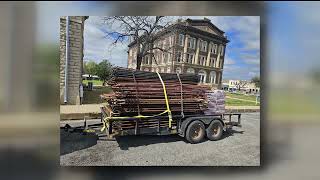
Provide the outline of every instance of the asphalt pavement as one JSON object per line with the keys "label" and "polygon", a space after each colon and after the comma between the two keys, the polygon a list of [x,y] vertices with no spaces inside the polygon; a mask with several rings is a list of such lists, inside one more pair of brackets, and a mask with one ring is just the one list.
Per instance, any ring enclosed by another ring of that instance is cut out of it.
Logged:
{"label": "asphalt pavement", "polygon": [[66,132],[62,130],[60,134],[60,164],[63,166],[260,166],[260,113],[247,113],[242,115],[242,127],[234,127],[232,131],[224,134],[222,139],[218,141],[211,141],[207,140],[198,144],[190,144],[181,137],[177,135],[157,136],[127,136],[119,137],[112,141],[96,135],[83,135],[79,133],[74,133]]}

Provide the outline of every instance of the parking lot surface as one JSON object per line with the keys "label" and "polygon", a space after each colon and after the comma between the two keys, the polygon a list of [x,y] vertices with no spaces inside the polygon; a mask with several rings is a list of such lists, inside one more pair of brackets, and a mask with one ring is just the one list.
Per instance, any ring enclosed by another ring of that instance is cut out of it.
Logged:
{"label": "parking lot surface", "polygon": [[234,127],[232,131],[224,134],[221,140],[217,141],[211,141],[207,140],[198,144],[191,144],[187,142],[181,137],[177,135],[157,136],[127,136],[119,137],[112,141],[93,135],[82,135],[78,133],[72,133],[61,131],[60,144],[60,164],[64,166],[260,166],[260,113],[247,113],[242,115],[242,127]]}

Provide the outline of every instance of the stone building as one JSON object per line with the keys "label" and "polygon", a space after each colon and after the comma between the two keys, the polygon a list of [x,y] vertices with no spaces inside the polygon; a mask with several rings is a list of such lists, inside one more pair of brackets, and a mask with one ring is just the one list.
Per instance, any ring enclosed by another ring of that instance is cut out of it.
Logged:
{"label": "stone building", "polygon": [[[258,87],[256,87],[255,83],[253,83],[249,81],[242,81],[242,85],[241,83],[241,80],[229,80],[228,82],[228,86],[225,90],[233,91],[237,91],[239,88],[240,86],[240,90],[241,92],[252,93],[258,93],[260,92],[260,88]],[[241,85],[239,85],[240,83]]]}
{"label": "stone building", "polygon": [[[194,73],[200,75],[200,83],[207,83],[219,88],[221,87],[221,83],[223,70],[226,45],[229,41],[222,30],[217,27],[208,19],[204,18],[205,19],[188,19],[184,21],[179,20],[171,26],[169,31],[162,32],[157,40],[153,44],[154,47],[159,47],[167,51],[162,51],[157,49],[152,50],[153,53],[144,57],[141,66],[141,70],[146,71],[173,73],[173,72],[182,73]],[[136,66],[137,43],[134,41],[129,44],[128,59],[128,68],[135,68]]]}
{"label": "stone building", "polygon": [[[68,20],[66,16],[62,16],[64,17],[60,17],[60,100],[61,104],[80,104],[79,88],[82,80],[83,60],[83,43],[84,21],[89,17],[85,16],[68,16]],[[67,34],[67,32],[67,26],[69,30]],[[70,25],[66,26],[67,22]],[[66,46],[67,42],[70,45]],[[70,38],[65,38],[68,36]],[[68,61],[68,63],[65,62]]]}

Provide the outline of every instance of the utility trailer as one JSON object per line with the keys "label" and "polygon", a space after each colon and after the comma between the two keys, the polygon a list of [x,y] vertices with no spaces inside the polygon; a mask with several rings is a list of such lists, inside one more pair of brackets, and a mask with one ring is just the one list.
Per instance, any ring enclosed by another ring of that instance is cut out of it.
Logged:
{"label": "utility trailer", "polygon": [[[188,142],[193,143],[198,143],[202,141],[206,137],[210,140],[216,141],[220,139],[224,131],[226,131],[234,126],[241,127],[241,113],[228,113],[213,115],[196,114],[192,115],[172,115],[171,129],[169,126],[168,116],[165,115],[161,116],[139,119],[139,118],[130,117],[118,119],[112,119],[113,113],[111,109],[106,106],[101,107],[101,122],[106,123],[104,129],[108,138],[114,138],[115,136],[134,135],[162,135],[177,134],[180,136],[185,138]],[[237,121],[232,121],[232,116],[236,116]],[[104,119],[109,119],[107,122],[104,122]]]}
{"label": "utility trailer", "polygon": [[[101,107],[101,122],[89,125],[88,124],[86,118],[84,121],[84,126],[72,127],[68,124],[60,128],[67,131],[75,132],[96,133],[96,128],[102,129],[108,139],[113,139],[118,136],[133,135],[164,135],[177,134],[180,136],[185,138],[189,143],[195,144],[203,141],[205,137],[213,141],[219,140],[222,136],[223,132],[232,129],[233,126],[241,127],[241,113],[228,113],[213,115],[207,115],[199,114],[182,116],[175,115],[172,117],[171,128],[169,128],[168,116],[161,116],[141,119],[137,118],[131,118],[131,117],[120,119],[114,120],[110,119],[106,124],[104,121],[105,118],[112,117],[112,112],[109,108],[105,107]],[[232,121],[232,116],[236,116],[237,121]]]}

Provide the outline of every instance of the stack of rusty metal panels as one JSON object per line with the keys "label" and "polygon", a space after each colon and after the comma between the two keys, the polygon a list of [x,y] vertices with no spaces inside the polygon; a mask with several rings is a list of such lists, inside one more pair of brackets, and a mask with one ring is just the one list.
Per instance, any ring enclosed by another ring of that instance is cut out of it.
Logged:
{"label": "stack of rusty metal panels", "polygon": [[[107,99],[109,106],[108,108],[111,109],[113,117],[130,117],[140,115],[150,116],[159,114],[167,110],[163,86],[157,73],[153,72],[138,71],[122,68],[113,68],[112,78],[107,82],[112,88],[114,93],[110,96]],[[181,75],[166,73],[159,73],[164,84],[169,102],[169,106],[173,116],[180,116],[182,111],[184,115],[193,114],[203,114],[206,107],[206,92],[209,87],[204,85],[198,85],[199,79],[198,75],[186,74],[179,74]],[[168,122],[167,113],[156,118],[140,119],[140,127],[158,126],[159,122],[161,127],[168,126]],[[130,120],[121,120],[121,128],[133,128],[135,125],[134,121]],[[161,122],[157,121],[162,118]]]}

